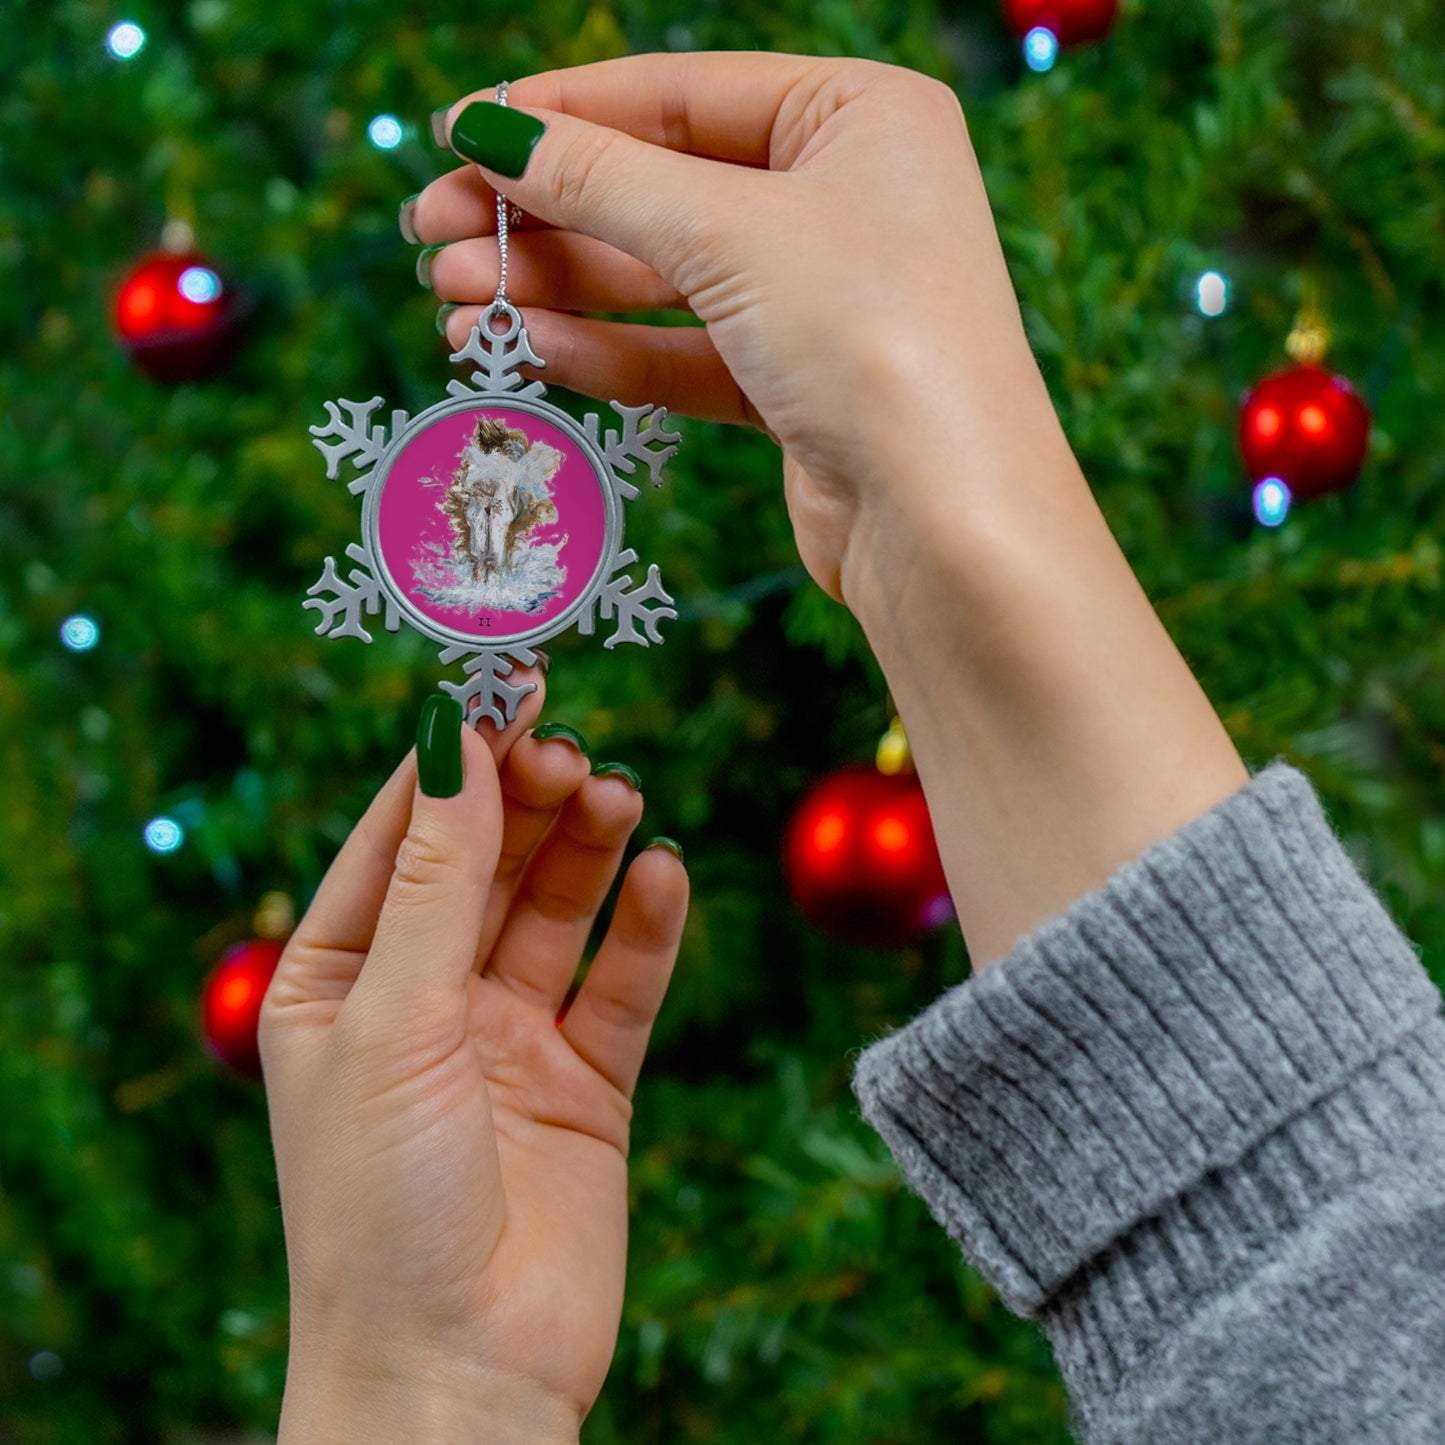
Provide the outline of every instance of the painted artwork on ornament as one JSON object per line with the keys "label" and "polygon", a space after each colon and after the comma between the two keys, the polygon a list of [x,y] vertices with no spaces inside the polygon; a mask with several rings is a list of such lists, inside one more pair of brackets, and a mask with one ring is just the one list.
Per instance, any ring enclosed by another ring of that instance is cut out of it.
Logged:
{"label": "painted artwork on ornament", "polygon": [[378,544],[383,563],[408,603],[432,622],[492,647],[533,631],[565,612],[587,592],[602,561],[606,540],[605,483],[573,440],[552,424],[519,409],[471,408],[441,418],[412,439],[390,465],[378,504]]}

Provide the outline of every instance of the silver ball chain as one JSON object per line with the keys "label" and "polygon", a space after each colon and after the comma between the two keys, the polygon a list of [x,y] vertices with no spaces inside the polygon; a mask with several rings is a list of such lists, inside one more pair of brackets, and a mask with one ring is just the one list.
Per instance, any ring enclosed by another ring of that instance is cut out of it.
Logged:
{"label": "silver ball chain", "polygon": [[[520,208],[510,205],[506,197],[498,191],[497,198],[497,228],[500,262],[499,286],[489,311],[489,317],[499,314],[511,304],[507,294],[509,222],[513,225],[520,225],[522,214]],[[506,107],[509,82],[503,81],[497,85],[497,103]]]}

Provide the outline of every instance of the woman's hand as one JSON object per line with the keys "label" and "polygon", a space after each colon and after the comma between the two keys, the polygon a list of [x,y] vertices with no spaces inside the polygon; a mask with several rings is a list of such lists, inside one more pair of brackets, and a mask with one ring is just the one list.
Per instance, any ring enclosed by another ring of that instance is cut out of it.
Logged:
{"label": "woman's hand", "polygon": [[281,1440],[376,1439],[391,1419],[413,1439],[574,1440],[608,1373],[620,1323],[626,1265],[628,1148],[632,1093],[676,957],[687,903],[686,872],[668,850],[647,849],[630,866],[610,928],[573,1003],[558,1021],[594,921],[642,810],[642,797],[621,775],[591,776],[585,755],[569,741],[523,735],[542,705],[540,685],[505,734],[462,728],[459,707],[435,731],[440,746],[460,744],[464,786],[452,797],[427,797],[418,785],[416,753],[407,756],[352,833],[287,947],[263,1004],[260,1039],[290,1267],[292,1336]]}
{"label": "woman's hand", "polygon": [[[428,258],[436,295],[463,305],[447,319],[448,339],[460,346],[499,281],[494,185],[524,210],[525,221],[511,232],[508,295],[522,310],[549,380],[594,397],[663,404],[685,415],[764,426],[784,449],[786,495],[802,560],[835,599],[850,593],[848,553],[858,534],[886,548],[903,513],[929,531],[959,506],[937,496],[937,458],[952,462],[960,488],[970,481],[958,458],[973,458],[995,487],[981,424],[1005,407],[1025,433],[1058,424],[1028,343],[960,105],[946,86],[908,70],[866,61],[752,53],[643,55],[519,79],[510,85],[507,104],[547,124],[519,180],[469,164],[431,183],[409,209],[415,235],[427,243],[455,242]],[[706,328],[649,326],[587,319],[579,311],[630,313],[665,308],[693,312]],[[475,118],[457,125],[470,103],[496,96],[486,89],[452,105],[445,120],[453,149],[474,151]],[[890,575],[891,563],[869,560],[868,572]]]}

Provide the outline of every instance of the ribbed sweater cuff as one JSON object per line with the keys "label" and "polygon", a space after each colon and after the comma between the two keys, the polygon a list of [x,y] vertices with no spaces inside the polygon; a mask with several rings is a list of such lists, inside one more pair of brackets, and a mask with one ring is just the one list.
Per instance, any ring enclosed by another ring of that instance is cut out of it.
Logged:
{"label": "ribbed sweater cuff", "polygon": [[1214,809],[1120,868],[1107,883],[1021,941],[1005,959],[947,992],[908,1025],[866,1048],[855,1065],[852,1085],[862,1111],[939,1222],[1015,1313],[1039,1316],[1063,1284],[1128,1232],[1335,1091],[1437,1015],[1442,1000],[1414,951],[1343,848],[1307,776],[1278,759]]}

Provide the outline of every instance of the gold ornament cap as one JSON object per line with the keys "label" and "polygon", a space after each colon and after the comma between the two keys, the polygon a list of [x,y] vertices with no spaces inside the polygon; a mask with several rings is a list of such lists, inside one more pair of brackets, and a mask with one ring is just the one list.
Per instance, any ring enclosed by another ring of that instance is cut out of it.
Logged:
{"label": "gold ornament cap", "polygon": [[271,891],[263,895],[253,918],[253,929],[257,937],[264,939],[285,939],[294,931],[296,919],[293,901],[285,892]]}
{"label": "gold ornament cap", "polygon": [[876,750],[875,761],[877,769],[887,777],[913,770],[911,750],[899,716],[894,715],[889,728],[880,741]]}

